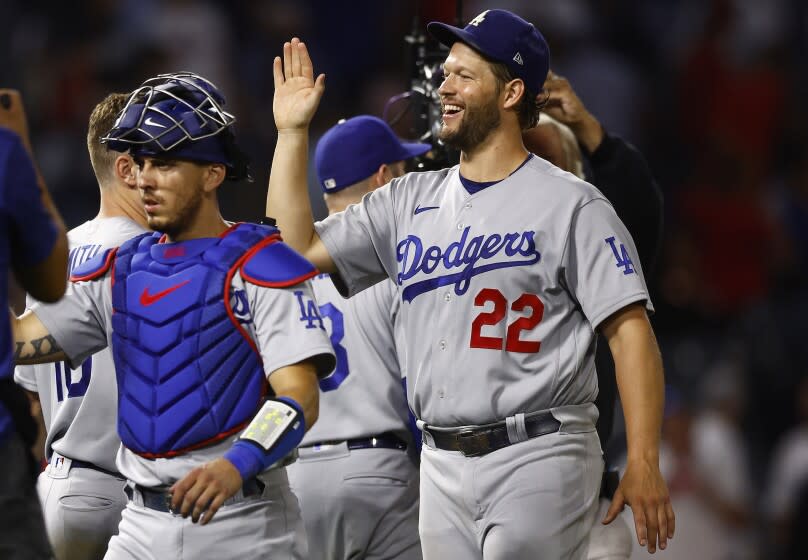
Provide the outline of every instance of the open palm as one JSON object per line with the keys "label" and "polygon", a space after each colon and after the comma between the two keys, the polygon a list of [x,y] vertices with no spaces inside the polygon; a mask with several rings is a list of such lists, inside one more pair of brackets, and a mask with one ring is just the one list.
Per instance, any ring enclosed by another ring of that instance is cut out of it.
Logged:
{"label": "open palm", "polygon": [[285,43],[283,49],[283,59],[276,57],[273,63],[273,69],[275,90],[273,102],[273,109],[276,126],[279,132],[304,128],[308,126],[318,106],[323,93],[325,76],[321,74],[314,79],[313,65],[305,45],[298,38],[294,38],[289,42]]}

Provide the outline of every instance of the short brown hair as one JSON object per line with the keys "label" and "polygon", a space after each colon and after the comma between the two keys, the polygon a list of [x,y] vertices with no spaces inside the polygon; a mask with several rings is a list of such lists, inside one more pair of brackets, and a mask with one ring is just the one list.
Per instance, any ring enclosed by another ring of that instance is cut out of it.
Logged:
{"label": "short brown hair", "polygon": [[[527,130],[534,127],[538,124],[540,113],[546,103],[546,97],[537,97],[540,92],[530,92],[526,87],[523,96],[520,100],[516,108],[519,123],[522,130]],[[517,78],[505,64],[490,60],[488,60],[497,83],[497,92],[500,93],[505,84]]]}
{"label": "short brown hair", "polygon": [[116,119],[123,109],[129,96],[125,93],[111,93],[95,106],[89,119],[87,138],[87,145],[91,163],[99,183],[103,187],[113,176],[113,164],[119,153],[108,149],[107,144],[101,144],[99,140],[113,128]]}

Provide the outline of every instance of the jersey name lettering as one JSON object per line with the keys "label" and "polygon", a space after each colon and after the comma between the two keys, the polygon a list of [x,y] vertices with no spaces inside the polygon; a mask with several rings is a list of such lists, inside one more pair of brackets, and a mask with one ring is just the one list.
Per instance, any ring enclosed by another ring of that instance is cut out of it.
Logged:
{"label": "jersey name lettering", "polygon": [[[535,231],[529,231],[475,236],[469,239],[470,227],[466,227],[459,240],[451,243],[444,249],[438,246],[431,246],[424,249],[422,240],[417,236],[411,234],[397,244],[397,259],[401,267],[397,278],[399,285],[420,273],[431,274],[441,266],[447,271],[463,267],[459,272],[436,276],[410,284],[402,290],[402,299],[409,302],[419,295],[446,285],[455,284],[454,290],[457,295],[462,295],[469,289],[472,277],[501,268],[532,265],[540,261],[541,255],[536,248],[534,239]],[[477,265],[479,261],[489,261],[498,256],[509,259]]]}
{"label": "jersey name lettering", "polygon": [[72,273],[72,270],[98,254],[102,246],[99,244],[91,244],[75,247],[70,250],[68,261],[68,271]]}

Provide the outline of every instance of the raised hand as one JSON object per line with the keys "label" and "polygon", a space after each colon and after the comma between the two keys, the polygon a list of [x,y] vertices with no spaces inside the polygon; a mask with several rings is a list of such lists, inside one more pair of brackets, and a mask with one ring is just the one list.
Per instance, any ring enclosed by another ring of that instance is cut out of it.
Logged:
{"label": "raised hand", "polygon": [[275,57],[273,64],[273,70],[275,90],[273,102],[273,109],[276,126],[279,133],[302,130],[307,128],[318,106],[324,91],[325,75],[321,74],[314,78],[313,65],[305,45],[298,38],[294,38],[289,42],[284,43],[283,52],[283,59]]}
{"label": "raised hand", "polygon": [[599,146],[603,138],[603,130],[599,122],[587,109],[575,92],[568,80],[549,70],[543,89],[547,96],[547,103],[543,111],[560,122],[569,126],[580,143],[591,153]]}

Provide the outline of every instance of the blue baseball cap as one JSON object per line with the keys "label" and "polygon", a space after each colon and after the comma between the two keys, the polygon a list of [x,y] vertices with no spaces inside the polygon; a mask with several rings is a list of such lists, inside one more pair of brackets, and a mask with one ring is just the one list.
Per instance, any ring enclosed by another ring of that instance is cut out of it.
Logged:
{"label": "blue baseball cap", "polygon": [[491,9],[483,12],[474,18],[462,29],[439,22],[430,22],[427,27],[428,32],[439,42],[450,47],[457,41],[466,44],[488,58],[506,65],[514,76],[523,80],[527,90],[533,94],[537,94],[541,91],[549,69],[550,53],[546,41],[539,31],[530,23],[511,12],[499,9]]}
{"label": "blue baseball cap", "polygon": [[368,115],[364,115],[341,121],[322,136],[316,146],[314,160],[319,183],[325,193],[333,193],[341,190],[373,175],[382,164],[388,164],[409,159],[426,153],[432,148],[430,144],[401,142],[394,132],[386,122],[379,118]]}

